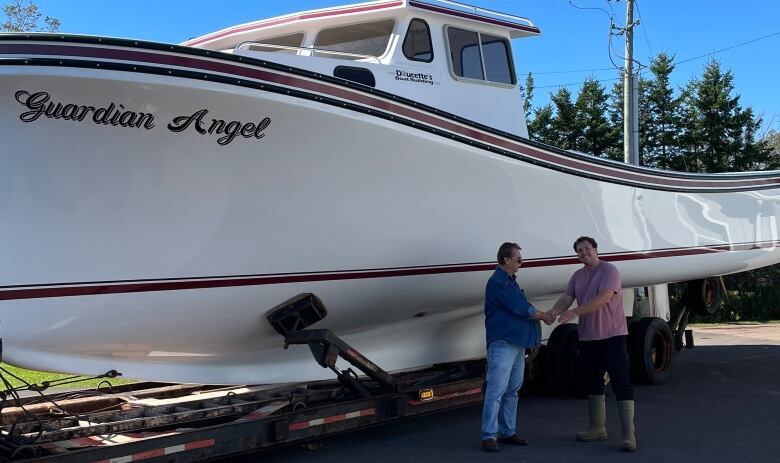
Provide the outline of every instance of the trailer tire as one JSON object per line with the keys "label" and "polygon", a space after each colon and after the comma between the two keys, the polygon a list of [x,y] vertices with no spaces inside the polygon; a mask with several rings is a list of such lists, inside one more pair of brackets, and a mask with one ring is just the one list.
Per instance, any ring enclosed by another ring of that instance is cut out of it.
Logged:
{"label": "trailer tire", "polygon": [[631,379],[634,383],[643,384],[660,384],[667,380],[671,370],[672,358],[674,347],[673,339],[671,330],[666,322],[659,318],[644,318],[630,325],[628,340]]}
{"label": "trailer tire", "polygon": [[706,316],[710,316],[717,312],[719,307],[720,293],[720,283],[717,278],[711,277],[704,279],[689,281],[687,289],[686,302],[691,311],[697,315]]}
{"label": "trailer tire", "polygon": [[551,334],[547,344],[546,361],[547,380],[551,390],[561,394],[580,394],[583,389],[578,359],[578,330],[576,324],[565,324],[557,326]]}

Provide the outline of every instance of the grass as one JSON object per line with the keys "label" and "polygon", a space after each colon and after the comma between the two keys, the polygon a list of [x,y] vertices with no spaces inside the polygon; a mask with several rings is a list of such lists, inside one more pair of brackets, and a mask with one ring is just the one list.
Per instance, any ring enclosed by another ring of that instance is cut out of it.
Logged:
{"label": "grass", "polygon": [[[78,376],[70,375],[24,369],[0,362],[0,367],[7,371],[0,371],[3,377],[14,387],[24,386],[23,382],[10,375],[18,377],[30,384],[41,384],[44,382],[53,382],[69,378],[76,380],[83,379],[83,381],[74,382],[66,384],[51,386],[54,388],[60,387],[75,388],[88,388],[95,387],[103,381],[109,381],[112,385],[132,383],[137,381],[131,379],[113,378],[85,379],[92,377]],[[0,389],[6,390],[4,383]]]}

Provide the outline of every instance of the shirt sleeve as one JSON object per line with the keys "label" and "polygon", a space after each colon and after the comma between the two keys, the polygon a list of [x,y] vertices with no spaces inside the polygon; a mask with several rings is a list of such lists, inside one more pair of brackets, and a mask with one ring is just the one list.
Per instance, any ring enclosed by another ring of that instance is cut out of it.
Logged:
{"label": "shirt sleeve", "polygon": [[489,281],[488,286],[488,291],[498,306],[510,313],[520,318],[528,318],[535,313],[536,309],[528,302],[522,290],[518,291],[513,285],[505,283],[501,283],[494,281]]}
{"label": "shirt sleeve", "polygon": [[622,285],[619,272],[615,266],[609,265],[607,269],[600,282],[599,288],[599,292],[600,292],[606,289],[610,289],[617,293],[621,291]]}
{"label": "shirt sleeve", "polygon": [[577,298],[576,297],[575,290],[575,277],[577,273],[575,272],[570,278],[567,287],[565,291],[565,294],[573,299]]}

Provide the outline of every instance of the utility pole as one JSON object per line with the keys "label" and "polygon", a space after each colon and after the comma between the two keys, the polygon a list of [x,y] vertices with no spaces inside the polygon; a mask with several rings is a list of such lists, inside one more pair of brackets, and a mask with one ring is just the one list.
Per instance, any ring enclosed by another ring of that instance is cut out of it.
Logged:
{"label": "utility pole", "polygon": [[639,165],[638,120],[638,80],[633,71],[633,30],[634,22],[633,18],[634,0],[626,0],[625,47],[624,80],[624,161],[630,164]]}

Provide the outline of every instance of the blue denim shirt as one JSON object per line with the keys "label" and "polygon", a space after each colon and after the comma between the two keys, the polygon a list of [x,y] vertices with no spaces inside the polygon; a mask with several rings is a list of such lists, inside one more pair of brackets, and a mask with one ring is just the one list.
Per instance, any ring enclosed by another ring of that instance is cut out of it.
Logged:
{"label": "blue denim shirt", "polygon": [[504,340],[520,347],[534,347],[540,345],[541,335],[541,329],[538,321],[529,318],[537,311],[527,300],[523,291],[519,286],[514,275],[510,275],[498,265],[496,270],[487,282],[485,296],[485,321],[487,345],[496,340]]}

